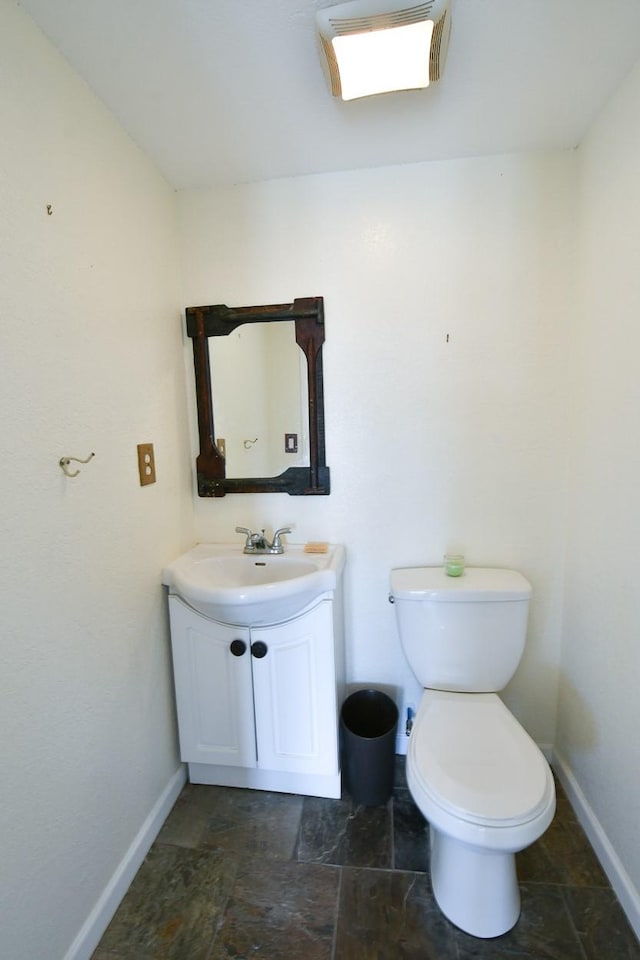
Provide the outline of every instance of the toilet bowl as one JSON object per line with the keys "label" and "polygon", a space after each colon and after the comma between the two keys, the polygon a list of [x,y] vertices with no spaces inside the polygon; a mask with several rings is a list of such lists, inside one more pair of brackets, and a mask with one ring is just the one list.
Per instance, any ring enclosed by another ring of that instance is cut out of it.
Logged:
{"label": "toilet bowl", "polygon": [[460,577],[448,577],[440,567],[416,567],[392,569],[390,599],[394,604],[401,643],[408,662],[424,691],[410,736],[406,767],[409,790],[430,826],[432,887],[440,909],[454,924],[475,937],[492,938],[507,932],[516,922],[521,910],[514,855],[538,839],[551,823],[555,810],[555,788],[551,771],[541,751],[497,696],[517,670],[524,648],[531,586],[519,572],[505,569],[467,568]]}
{"label": "toilet bowl", "polygon": [[537,840],[551,823],[555,810],[555,790],[552,775],[544,756],[496,694],[450,692],[425,689],[411,734],[407,758],[407,781],[413,799],[429,823],[431,846],[431,876],[434,895],[442,912],[459,928],[479,938],[500,936],[514,926],[520,913],[520,898],[515,866],[515,854]]}

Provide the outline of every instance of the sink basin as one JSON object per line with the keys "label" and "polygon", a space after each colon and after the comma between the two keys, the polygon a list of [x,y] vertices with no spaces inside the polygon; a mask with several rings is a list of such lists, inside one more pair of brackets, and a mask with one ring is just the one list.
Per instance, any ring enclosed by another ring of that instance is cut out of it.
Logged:
{"label": "sink basin", "polygon": [[205,557],[190,564],[189,584],[207,590],[213,585],[222,588],[241,588],[278,582],[296,578],[316,572],[317,568],[314,564],[304,560],[279,557],[254,557],[250,556],[232,557]]}
{"label": "sink basin", "polygon": [[287,545],[283,555],[244,555],[238,545],[198,544],[163,570],[163,583],[169,587],[169,592],[180,597],[193,608],[212,619],[238,625],[254,625],[276,623],[296,616],[317,599],[335,590],[345,560],[344,547],[336,545],[330,546],[326,554],[305,553],[302,546]]}

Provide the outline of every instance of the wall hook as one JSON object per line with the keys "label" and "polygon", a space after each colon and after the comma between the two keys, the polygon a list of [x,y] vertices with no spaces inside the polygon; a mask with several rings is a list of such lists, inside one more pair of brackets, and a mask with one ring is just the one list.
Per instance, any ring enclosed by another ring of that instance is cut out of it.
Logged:
{"label": "wall hook", "polygon": [[243,445],[245,449],[249,449],[252,446],[257,442],[258,438],[257,437],[253,440],[246,439],[243,441]]}
{"label": "wall hook", "polygon": [[67,477],[74,477],[78,475],[80,471],[79,470],[71,471],[68,469],[71,461],[83,464],[87,463],[96,455],[92,451],[86,459],[82,459],[74,457],[61,457],[59,461],[59,465]]}

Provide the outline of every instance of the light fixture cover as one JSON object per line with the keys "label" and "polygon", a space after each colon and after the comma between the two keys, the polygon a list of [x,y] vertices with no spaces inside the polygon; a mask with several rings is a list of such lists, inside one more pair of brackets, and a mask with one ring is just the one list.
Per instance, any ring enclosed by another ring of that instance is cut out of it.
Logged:
{"label": "light fixture cover", "polygon": [[448,46],[451,20],[448,0],[426,0],[412,4],[407,0],[351,0],[345,3],[318,11],[316,17],[321,44],[325,55],[333,95],[346,100],[392,91],[423,88],[440,79]]}

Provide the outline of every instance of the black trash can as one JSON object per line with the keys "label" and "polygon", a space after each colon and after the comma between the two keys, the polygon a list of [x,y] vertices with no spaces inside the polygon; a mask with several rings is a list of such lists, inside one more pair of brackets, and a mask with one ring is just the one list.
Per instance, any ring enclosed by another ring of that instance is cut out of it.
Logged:
{"label": "black trash can", "polygon": [[370,689],[354,692],[343,703],[340,720],[342,765],[344,784],[355,803],[366,806],[374,806],[386,803],[392,793],[394,776],[395,742],[398,714],[397,706],[390,697],[381,691]]}

